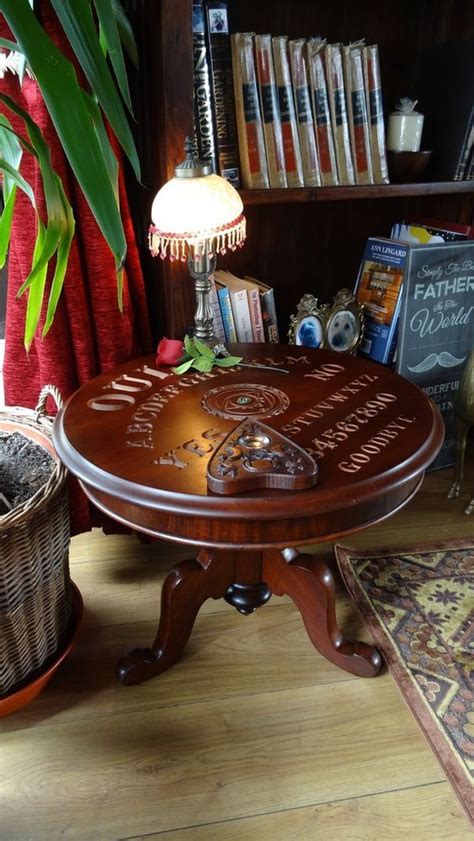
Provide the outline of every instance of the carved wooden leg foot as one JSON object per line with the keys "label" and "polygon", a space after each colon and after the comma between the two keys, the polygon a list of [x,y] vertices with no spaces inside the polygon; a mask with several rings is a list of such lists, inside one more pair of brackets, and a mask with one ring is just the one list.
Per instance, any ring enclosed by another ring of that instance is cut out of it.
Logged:
{"label": "carved wooden leg foot", "polygon": [[317,650],[331,662],[350,673],[365,677],[373,677],[379,672],[382,663],[380,654],[376,649],[362,642],[355,642],[344,639],[337,625],[335,610],[335,593],[333,576],[328,566],[312,555],[298,553],[296,550],[288,549],[281,552],[272,550],[264,553],[263,577],[274,594],[279,595],[288,594],[299,608],[310,639]]}
{"label": "carved wooden leg foot", "polygon": [[206,599],[223,597],[232,580],[232,563],[224,556],[214,556],[206,550],[202,550],[197,559],[181,562],[170,571],[163,585],[161,601],[161,613],[157,635],[152,648],[133,650],[117,663],[117,674],[120,681],[126,685],[138,684],[170,668],[181,656],[189,638],[197,615],[201,606]]}

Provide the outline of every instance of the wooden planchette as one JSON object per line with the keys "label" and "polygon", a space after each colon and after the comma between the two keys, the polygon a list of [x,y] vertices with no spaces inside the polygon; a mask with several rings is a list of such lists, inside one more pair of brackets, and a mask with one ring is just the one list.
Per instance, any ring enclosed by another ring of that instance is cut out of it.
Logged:
{"label": "wooden planchette", "polygon": [[318,467],[316,462],[306,451],[276,430],[256,420],[247,418],[234,429],[221,444],[209,462],[207,472],[207,481],[208,489],[218,494],[232,494],[262,488],[293,490],[304,489],[314,486],[318,479]]}

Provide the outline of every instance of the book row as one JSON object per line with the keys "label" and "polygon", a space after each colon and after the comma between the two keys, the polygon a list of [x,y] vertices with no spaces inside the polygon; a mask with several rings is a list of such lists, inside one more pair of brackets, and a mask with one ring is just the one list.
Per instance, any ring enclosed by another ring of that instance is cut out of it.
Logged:
{"label": "book row", "polygon": [[210,161],[214,169],[236,186],[252,189],[357,184],[388,183],[378,45],[367,46],[361,41],[349,45],[331,44],[320,38],[290,40],[285,36],[257,35],[253,33],[237,33],[230,35],[226,3],[219,0],[195,0],[193,11],[195,133],[199,157]]}
{"label": "book row", "polygon": [[273,289],[266,285],[250,277],[240,278],[225,270],[215,270],[211,279],[212,284],[210,299],[213,315],[214,333],[219,340],[230,342],[264,342],[279,343],[279,337]]}

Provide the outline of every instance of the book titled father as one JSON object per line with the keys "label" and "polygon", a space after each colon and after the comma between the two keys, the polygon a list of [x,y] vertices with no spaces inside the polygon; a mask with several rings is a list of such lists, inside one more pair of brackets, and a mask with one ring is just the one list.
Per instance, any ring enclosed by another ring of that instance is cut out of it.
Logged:
{"label": "book titled father", "polygon": [[433,463],[431,469],[445,467],[454,464],[455,445],[453,400],[465,365],[474,345],[474,241],[420,246],[410,246],[406,266],[396,366],[399,373],[417,384],[435,403],[443,415],[446,431],[444,444],[440,453]]}

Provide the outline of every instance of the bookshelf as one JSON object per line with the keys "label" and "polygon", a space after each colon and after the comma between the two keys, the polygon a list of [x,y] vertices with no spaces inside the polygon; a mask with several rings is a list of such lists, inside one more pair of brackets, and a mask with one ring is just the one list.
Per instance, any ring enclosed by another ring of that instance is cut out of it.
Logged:
{"label": "bookshelf", "polygon": [[[249,274],[274,287],[281,334],[285,338],[290,317],[303,293],[310,292],[327,301],[342,286],[353,287],[367,237],[388,235],[393,221],[415,214],[461,222],[472,221],[474,182],[423,183],[241,191],[248,223],[248,240],[239,254],[224,256],[218,265],[240,275]],[[184,138],[192,132],[192,0],[127,0],[126,5],[138,43],[141,61],[140,73],[134,75],[138,141],[143,167],[143,187],[134,189],[131,199],[143,259],[156,335],[180,336],[191,322],[194,309],[194,290],[185,267],[154,260],[147,253],[146,235],[152,199],[158,188],[173,174],[174,165],[182,159]],[[433,43],[474,37],[474,5],[468,0],[447,3],[443,0],[388,0],[382,6],[373,0],[339,0],[338,4],[308,0],[228,0],[231,31],[251,31],[299,37],[320,34],[332,41],[352,42],[362,37],[379,45],[385,114],[391,109],[397,99],[409,91],[419,51]]]}

